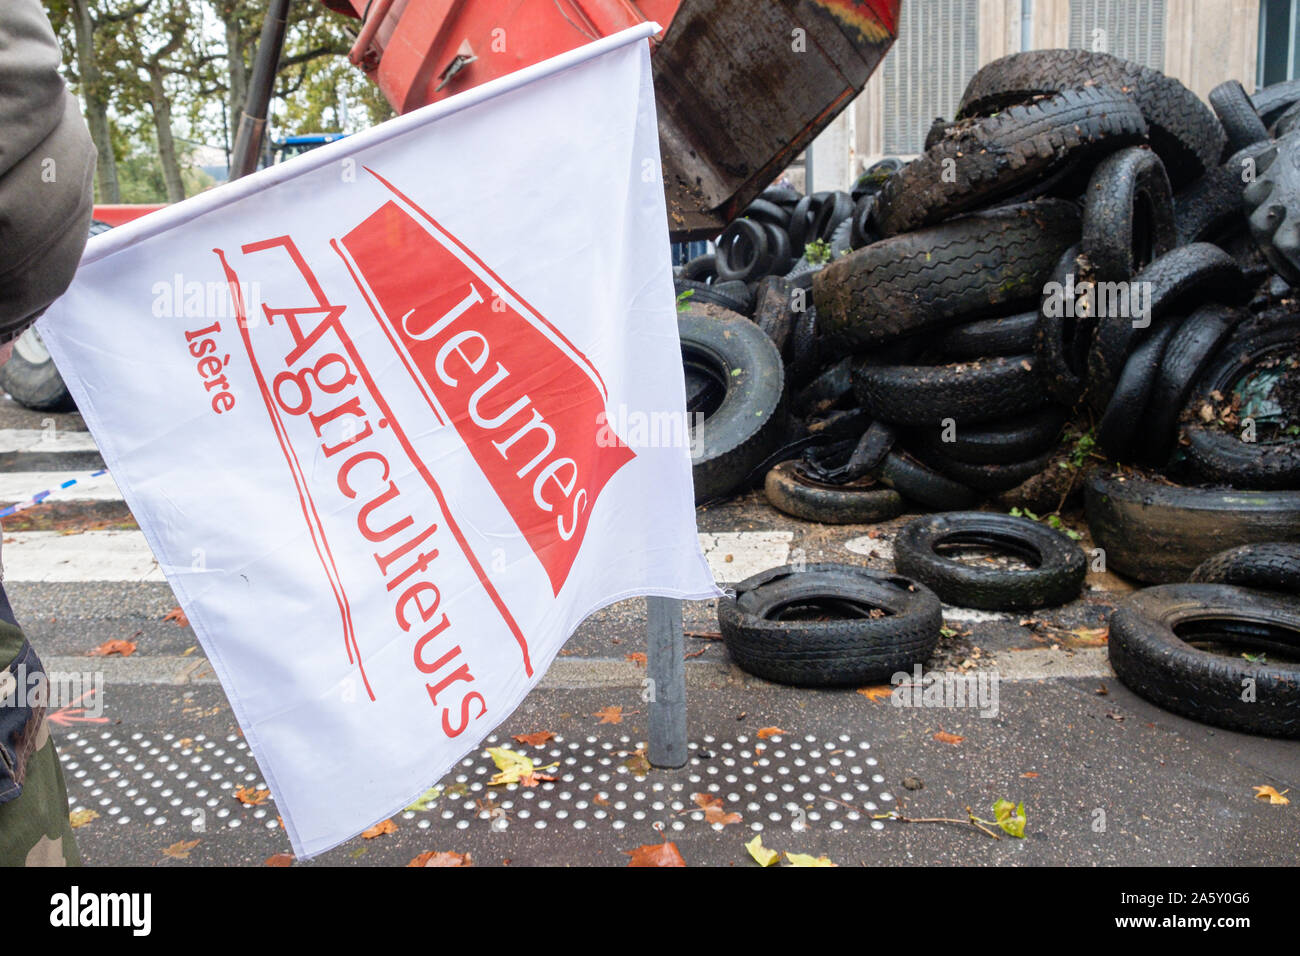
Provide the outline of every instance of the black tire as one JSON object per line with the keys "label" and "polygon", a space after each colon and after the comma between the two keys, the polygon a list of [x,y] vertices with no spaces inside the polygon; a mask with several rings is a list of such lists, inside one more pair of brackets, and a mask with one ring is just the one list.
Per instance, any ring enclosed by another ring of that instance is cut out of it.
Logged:
{"label": "black tire", "polygon": [[1232,548],[1208,558],[1195,569],[1188,580],[1194,583],[1214,583],[1263,590],[1274,590],[1293,596],[1300,594],[1300,544],[1265,542]]}
{"label": "black tire", "polygon": [[1198,424],[1189,424],[1184,432],[1187,441],[1186,450],[1189,466],[1201,480],[1234,488],[1258,490],[1300,490],[1300,441],[1287,441],[1276,444],[1244,441],[1237,435]]}
{"label": "black tire", "polygon": [[1248,179],[1253,179],[1259,158],[1273,146],[1270,140],[1252,145],[1235,153],[1222,164],[1209,170],[1195,182],[1177,194],[1174,200],[1177,243],[1183,245],[1195,242],[1213,242],[1220,245],[1247,226],[1243,195]]}
{"label": "black tire", "polygon": [[878,241],[881,237],[874,223],[875,195],[868,195],[859,200],[853,216],[850,234],[850,243],[851,249],[859,249]]}
{"label": "black tire", "polygon": [[1300,609],[1294,601],[1257,591],[1215,584],[1173,584],[1144,590],[1126,599],[1111,616],[1108,649],[1110,662],[1120,680],[1134,692],[1165,709],[1197,721],[1246,733],[1289,738],[1300,737],[1300,664],[1251,663],[1238,653],[1218,654],[1194,647],[1189,641],[1202,641],[1294,657],[1300,645]]}
{"label": "black tire", "polygon": [[[802,570],[791,567],[776,568],[754,576],[736,586],[736,595],[718,599],[719,626],[731,658],[741,668],[764,679],[797,686],[859,686],[888,679],[928,660],[939,640],[943,612],[938,598],[929,589],[896,575],[848,565],[813,564]],[[812,610],[814,619],[799,620],[797,615]]]}
{"label": "black tire", "polygon": [[1210,105],[1218,117],[1227,137],[1227,149],[1233,152],[1269,138],[1269,132],[1239,81],[1227,80],[1210,91],[1208,98]]}
{"label": "black tire", "polygon": [[1179,328],[1180,322],[1168,320],[1136,347],[1128,358],[1096,428],[1096,440],[1099,447],[1117,461],[1134,461],[1139,455],[1147,411],[1167,346]]}
{"label": "black tire", "polygon": [[939,356],[951,362],[991,357],[1019,355],[1033,350],[1039,316],[1036,310],[1008,316],[978,320],[953,327],[943,332],[935,343],[934,348]]}
{"label": "black tire", "polygon": [[1140,461],[1156,464],[1166,462],[1178,439],[1178,419],[1197,383],[1217,351],[1244,314],[1213,303],[1197,310],[1179,325],[1177,332],[1168,344],[1161,358],[1159,370],[1148,401],[1143,422]]}
{"label": "black tire", "polygon": [[1272,84],[1257,92],[1251,97],[1252,104],[1266,127],[1273,125],[1279,117],[1300,100],[1300,79]]}
{"label": "black tire", "polygon": [[767,499],[772,506],[785,513],[805,520],[828,524],[865,524],[881,522],[898,516],[904,509],[903,500],[897,491],[877,484],[871,478],[864,478],[841,485],[825,484],[804,473],[798,461],[786,461],[768,471],[764,486]]}
{"label": "black tire", "polygon": [[731,282],[718,282],[708,283],[682,278],[674,279],[675,291],[679,297],[688,290],[691,294],[680,300],[685,307],[697,304],[710,304],[746,316],[754,310],[753,295],[743,283]]}
{"label": "black tire", "polygon": [[974,490],[990,494],[1007,491],[1018,486],[1031,477],[1042,472],[1053,456],[1050,452],[1025,461],[1008,460],[995,463],[975,464],[958,461],[933,450],[917,452],[917,457],[939,472]]}
{"label": "black tire", "polygon": [[1189,466],[1201,480],[1243,488],[1268,490],[1300,488],[1300,443],[1292,441],[1275,444],[1241,441],[1238,435],[1224,433],[1196,421],[1199,406],[1205,403],[1215,404],[1215,394],[1228,401],[1236,385],[1251,369],[1273,360],[1286,360],[1300,352],[1300,314],[1283,313],[1265,315],[1240,324],[1213,357],[1198,380],[1188,413],[1189,423],[1183,430]]}
{"label": "black tire", "polygon": [[1163,161],[1174,185],[1189,183],[1219,161],[1226,138],[1221,125],[1209,108],[1190,90],[1176,80],[1155,70],[1110,55],[1075,49],[1058,49],[1017,53],[995,60],[980,69],[969,82],[959,106],[958,116],[986,115],[1042,95],[1095,86],[1107,86],[1126,91],[1136,102],[1148,125],[1151,144]]}
{"label": "black tire", "polygon": [[30,326],[16,340],[10,357],[0,369],[0,387],[18,403],[31,410],[64,412],[75,410],[75,403],[60,374],[34,326]]}
{"label": "black tire", "polygon": [[1207,243],[1197,243],[1177,248],[1155,260],[1133,278],[1130,288],[1149,289],[1150,294],[1145,327],[1127,316],[1099,316],[1088,359],[1086,398],[1095,413],[1102,413],[1109,402],[1124,367],[1136,347],[1171,313],[1176,313],[1193,298],[1203,300],[1211,296],[1217,301],[1241,302],[1248,293],[1248,286],[1237,263],[1223,250]]}
{"label": "black tire", "polygon": [[851,252],[853,248],[852,241],[852,235],[854,223],[852,216],[843,220],[832,233],[829,241],[831,258],[832,262]]}
{"label": "black tire", "polygon": [[1295,103],[1276,121],[1271,130],[1271,134],[1274,139],[1280,139],[1299,128],[1300,128],[1300,103]]}
{"label": "black tire", "polygon": [[762,223],[773,224],[784,230],[788,229],[791,217],[790,210],[760,197],[752,202],[742,213],[743,217]]}
{"label": "black tire", "polygon": [[716,254],[703,254],[688,261],[681,267],[680,278],[697,282],[708,283],[717,278]]}
{"label": "black tire", "polygon": [[1135,477],[1115,477],[1096,469],[1085,481],[1085,512],[1094,542],[1104,551],[1107,568],[1146,583],[1168,583],[1182,581],[1205,559],[1229,547],[1255,542],[1300,541],[1300,491],[1224,491],[1182,486]]}
{"label": "black tire", "polygon": [[759,198],[778,205],[792,207],[799,202],[802,196],[796,189],[788,186],[772,185],[763,190]]}
{"label": "black tire", "polygon": [[983,424],[974,428],[957,427],[952,434],[953,441],[943,441],[943,429],[928,429],[916,436],[919,448],[957,461],[976,465],[1023,461],[1037,457],[1054,448],[1067,418],[1065,410],[1060,405],[1052,405],[1035,412]]}
{"label": "black tire", "polygon": [[1134,101],[1120,90],[1099,87],[1066,91],[1043,100],[1011,107],[992,116],[967,119],[948,130],[942,140],[889,179],[877,198],[875,221],[885,237],[907,232],[1014,195],[1022,196],[1030,184],[1043,182],[1058,167],[1071,160],[1079,160],[1146,140],[1146,123]]}
{"label": "black tire", "polygon": [[764,228],[767,233],[769,247],[771,254],[771,260],[767,268],[767,274],[783,275],[789,272],[793,267],[795,260],[789,236],[785,229],[777,225],[769,223],[764,223]]}
{"label": "black tire", "polygon": [[937,427],[947,418],[955,419],[959,427],[1022,414],[1037,410],[1047,404],[1047,396],[1034,370],[1032,355],[987,358],[973,362],[934,366],[876,365],[864,360],[853,365],[854,388],[861,405],[878,418],[894,424]]}
{"label": "black tire", "polygon": [[827,266],[813,280],[814,297],[825,333],[851,351],[952,324],[959,319],[975,319],[1039,300],[1043,286],[1063,251],[1078,238],[1079,214],[1075,204],[1058,200],[1042,200],[965,216],[909,234],[878,241]]}
{"label": "black tire", "polygon": [[1105,158],[1094,170],[1085,194],[1080,249],[1087,259],[1096,278],[1103,281],[1120,281],[1129,279],[1153,260],[1175,247],[1176,237],[1172,192],[1164,167],[1157,155],[1148,149],[1134,147],[1122,150]]}
{"label": "black tire", "polygon": [[768,233],[761,222],[745,219],[737,219],[728,224],[718,239],[716,257],[718,279],[725,281],[731,280],[746,282],[754,281],[770,273],[773,256]]}
{"label": "black tire", "polygon": [[821,358],[822,352],[818,329],[819,316],[815,307],[809,306],[802,312],[796,312],[787,351],[786,375],[791,389],[800,389],[815,377],[822,366]]}
{"label": "black tire", "polygon": [[785,412],[784,379],[781,359],[770,339],[756,325],[740,316],[721,314],[716,309],[692,309],[679,315],[678,326],[684,365],[709,376],[721,388],[722,398],[716,407],[708,410],[692,437],[692,470],[697,502],[730,494],[745,480],[753,469],[774,449],[784,427]]}
{"label": "black tire", "polygon": [[885,458],[880,468],[878,477],[882,484],[895,489],[908,500],[927,509],[942,511],[958,510],[972,507],[978,502],[979,496],[975,491],[935,471],[904,452],[891,451]]}
{"label": "black tire", "polygon": [[[1030,519],[988,512],[959,512],[919,518],[908,523],[894,539],[895,568],[931,588],[945,604],[989,610],[1022,610],[1066,604],[1078,596],[1088,569],[1082,548],[1064,534]],[[1010,553],[1033,565],[1031,570],[1012,570],[964,564],[940,554],[940,547],[974,545]]]}
{"label": "black tire", "polygon": [[1034,353],[1044,387],[1055,400],[1071,408],[1084,391],[1088,356],[1095,330],[1095,317],[1080,313],[1076,282],[1083,277],[1079,259],[1079,246],[1075,244],[1062,253],[1043,289],[1034,337]]}
{"label": "black tire", "polygon": [[813,200],[811,196],[805,195],[798,200],[791,212],[791,217],[788,232],[793,250],[797,257],[802,257],[807,243],[816,238],[811,231],[813,216]]}
{"label": "black tire", "polygon": [[834,232],[842,222],[852,217],[855,208],[855,204],[849,193],[841,191],[830,191],[814,194],[814,218],[812,228],[812,236],[829,242]]}
{"label": "black tire", "polygon": [[754,292],[755,304],[752,320],[770,337],[779,352],[784,352],[792,330],[795,316],[792,299],[793,283],[784,277],[770,276],[759,281]]}

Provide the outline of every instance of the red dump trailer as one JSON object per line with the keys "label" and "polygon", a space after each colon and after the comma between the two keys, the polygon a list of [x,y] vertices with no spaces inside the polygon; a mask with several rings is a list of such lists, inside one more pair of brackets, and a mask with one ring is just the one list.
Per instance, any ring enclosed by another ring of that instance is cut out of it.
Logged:
{"label": "red dump trailer", "polygon": [[716,236],[860,91],[896,37],[900,0],[320,0],[331,8],[361,21],[349,58],[375,82],[395,109],[404,113],[607,35],[652,20],[665,29],[651,42],[670,230],[676,240]]}

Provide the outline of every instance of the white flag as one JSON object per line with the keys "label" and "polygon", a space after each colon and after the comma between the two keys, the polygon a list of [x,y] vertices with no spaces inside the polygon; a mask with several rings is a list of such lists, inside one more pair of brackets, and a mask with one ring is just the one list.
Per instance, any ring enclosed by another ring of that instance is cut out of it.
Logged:
{"label": "white flag", "polygon": [[695,534],[688,440],[647,37],[653,24],[609,37],[139,220],[92,240],[73,285],[39,323],[40,332],[227,692],[299,857],[320,853],[410,804],[518,706],[584,616],[633,594],[705,599],[717,593]]}

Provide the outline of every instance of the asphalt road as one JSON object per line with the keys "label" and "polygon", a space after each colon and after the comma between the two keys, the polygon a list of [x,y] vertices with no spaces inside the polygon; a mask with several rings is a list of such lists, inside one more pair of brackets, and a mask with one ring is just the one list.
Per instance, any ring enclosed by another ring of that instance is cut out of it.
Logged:
{"label": "asphalt road", "polygon": [[[731,665],[719,640],[711,601],[686,606],[690,763],[680,770],[650,769],[644,759],[648,706],[642,701],[644,601],[626,601],[596,614],[578,630],[537,690],[484,743],[527,753],[555,779],[530,788],[489,786],[493,762],[481,749],[431,787],[427,801],[393,818],[393,831],[354,840],[303,865],[402,865],[428,851],[469,854],[476,865],[625,865],[634,847],[671,839],[689,865],[754,866],[744,844],[758,835],[770,849],[826,856],[838,864],[1295,865],[1296,806],[1270,806],[1254,797],[1253,786],[1300,789],[1300,744],[1222,732],[1167,714],[1130,694],[1108,669],[1103,638],[1106,614],[1131,586],[1104,573],[1070,606],[1023,617],[946,608],[947,636],[930,667],[998,681],[996,709],[903,708],[853,691],[794,690],[752,678]],[[89,820],[75,831],[88,864],[258,865],[291,849],[263,780],[192,630],[166,615],[177,606],[113,487],[81,482],[4,522],[5,589],[48,669],[102,678],[99,695],[53,713],[73,810]],[[698,514],[714,575],[727,582],[794,557],[892,567],[891,536],[898,526],[824,528],[786,518],[754,494]],[[78,416],[29,413],[4,398],[0,413],[0,507],[45,488],[52,472],[75,476],[101,466]],[[995,839],[964,823],[908,823],[895,818],[991,818],[995,800],[1024,801],[1026,838]],[[87,653],[113,639],[136,644],[130,656],[89,657]],[[696,801],[717,798],[728,823],[710,823]],[[555,735],[537,747],[511,738],[541,732]],[[616,722],[601,721],[608,708],[621,708]]]}

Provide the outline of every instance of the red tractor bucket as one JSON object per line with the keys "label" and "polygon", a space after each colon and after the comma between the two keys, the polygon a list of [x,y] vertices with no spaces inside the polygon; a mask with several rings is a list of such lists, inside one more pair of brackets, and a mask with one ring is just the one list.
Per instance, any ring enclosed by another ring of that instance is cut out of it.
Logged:
{"label": "red tractor bucket", "polygon": [[349,57],[372,78],[398,112],[406,112],[650,19],[667,27],[654,41],[653,64],[670,231],[676,239],[713,237],[774,179],[860,91],[896,37],[899,0],[591,0],[322,0],[330,8],[359,18],[370,7]]}

